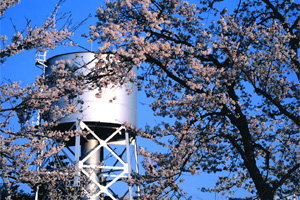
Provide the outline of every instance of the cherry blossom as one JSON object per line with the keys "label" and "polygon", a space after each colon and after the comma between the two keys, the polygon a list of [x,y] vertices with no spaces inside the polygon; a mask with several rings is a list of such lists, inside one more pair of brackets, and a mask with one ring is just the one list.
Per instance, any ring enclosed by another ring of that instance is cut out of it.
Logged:
{"label": "cherry blossom", "polygon": [[233,6],[221,8],[218,0],[201,1],[196,5],[181,0],[119,0],[106,2],[106,7],[100,7],[97,12],[98,23],[90,27],[90,41],[98,41],[100,46],[99,50],[101,54],[114,54],[119,61],[111,80],[118,80],[134,67],[138,66],[138,75],[137,82],[139,90],[144,92],[152,101],[151,107],[155,115],[164,118],[159,125],[136,131],[139,135],[154,141],[157,145],[167,148],[167,153],[157,152],[149,152],[142,148],[139,153],[145,157],[143,165],[146,171],[144,175],[136,175],[136,184],[142,185],[141,198],[149,199],[178,198],[185,194],[179,189],[183,174],[195,174],[199,172],[212,173],[223,172],[230,175],[220,176],[214,188],[202,188],[202,191],[231,193],[234,187],[243,188],[260,199],[271,200],[276,195],[300,194],[299,179],[300,174],[299,151],[299,120],[299,23],[299,3],[292,1],[258,1],[254,0],[233,2],[224,1]]}

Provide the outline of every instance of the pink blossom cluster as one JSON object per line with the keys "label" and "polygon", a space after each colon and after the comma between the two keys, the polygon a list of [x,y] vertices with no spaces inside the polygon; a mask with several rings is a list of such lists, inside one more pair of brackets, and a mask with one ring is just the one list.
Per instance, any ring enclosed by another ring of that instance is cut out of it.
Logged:
{"label": "pink blossom cluster", "polygon": [[299,181],[300,170],[299,155],[300,148],[299,131],[300,122],[299,109],[299,46],[299,4],[294,1],[247,1],[222,1],[232,5],[232,7],[222,7],[217,0],[201,1],[196,5],[181,0],[156,0],[152,1],[138,0],[108,1],[105,7],[100,7],[97,12],[98,23],[90,28],[90,41],[97,41],[101,44],[100,53],[112,53],[120,61],[119,65],[128,70],[134,66],[138,67],[137,85],[139,90],[144,92],[152,101],[151,107],[156,116],[162,117],[159,125],[136,131],[138,135],[153,141],[165,151],[149,152],[141,148],[139,153],[145,157],[143,164],[145,174],[136,176],[136,183],[142,186],[141,197],[145,199],[181,198],[184,192],[180,190],[181,177],[186,174],[209,173],[222,173],[214,188],[207,188],[204,183],[201,191],[233,193],[234,188],[242,188],[260,199],[274,199],[275,195],[300,194]]}

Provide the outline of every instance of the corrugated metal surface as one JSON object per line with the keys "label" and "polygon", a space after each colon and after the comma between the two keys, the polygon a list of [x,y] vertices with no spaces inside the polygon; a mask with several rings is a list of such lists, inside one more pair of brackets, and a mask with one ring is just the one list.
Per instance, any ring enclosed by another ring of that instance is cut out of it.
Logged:
{"label": "corrugated metal surface", "polygon": [[[71,115],[60,120],[60,123],[76,122],[77,119],[87,122],[97,122],[106,123],[121,124],[127,122],[132,125],[136,127],[137,125],[137,92],[135,84],[129,84],[125,86],[114,88],[113,90],[109,89],[104,89],[101,98],[95,97],[98,92],[98,89],[84,91],[82,95],[80,95],[72,101],[76,101],[79,99],[83,100],[84,103],[77,108],[82,111]],[[72,65],[78,66],[82,66],[87,63],[87,68],[91,68],[94,67],[97,61],[95,58],[95,54],[90,52],[76,52],[72,53],[58,55],[51,58],[47,60],[46,65],[47,63],[46,75],[51,73],[51,66],[55,65],[56,61],[69,59]],[[63,106],[66,104],[63,99],[58,102],[59,106]],[[126,88],[132,89],[134,91],[129,95],[127,95]],[[116,100],[111,102],[114,96],[117,96]],[[74,59],[76,54],[77,59]]]}

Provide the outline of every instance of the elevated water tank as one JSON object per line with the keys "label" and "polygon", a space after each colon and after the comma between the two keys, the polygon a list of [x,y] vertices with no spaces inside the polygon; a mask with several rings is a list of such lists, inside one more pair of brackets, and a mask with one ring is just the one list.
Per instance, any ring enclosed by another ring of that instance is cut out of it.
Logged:
{"label": "elevated water tank", "polygon": [[[78,104],[78,109],[81,112],[74,113],[70,115],[59,120],[60,124],[72,123],[77,121],[79,118],[81,121],[93,123],[97,126],[100,124],[112,124],[119,125],[127,122],[135,127],[137,126],[137,94],[136,85],[132,83],[127,83],[126,85],[115,87],[112,89],[103,89],[101,97],[97,96],[98,89],[90,90],[84,90],[82,95],[79,95],[73,100],[76,101],[79,99],[83,101],[83,104]],[[51,70],[52,66],[56,65],[57,61],[64,60],[64,61],[69,60],[71,61],[71,66],[75,67],[79,67],[85,66],[84,70],[88,70],[94,67],[98,61],[96,58],[96,54],[91,52],[77,52],[73,53],[62,54],[52,57],[48,59],[46,63],[47,67],[44,74],[48,75],[51,74]],[[66,103],[62,98],[58,103],[59,106],[63,107]],[[131,89],[132,92],[129,96],[126,89]],[[111,101],[115,96],[116,98],[115,100]],[[86,75],[88,73],[82,72]]]}
{"label": "elevated water tank", "polygon": [[[79,135],[62,140],[56,140],[53,144],[58,146],[63,142],[66,147],[63,151],[59,152],[66,156],[71,163],[74,164],[76,173],[73,180],[72,191],[80,185],[84,187],[86,196],[82,198],[94,200],[99,199],[122,199],[129,194],[129,199],[133,199],[132,194],[133,193],[131,184],[119,185],[123,183],[122,179],[125,178],[130,182],[131,176],[131,149],[133,149],[137,168],[137,145],[135,135],[121,125],[126,122],[136,127],[137,125],[137,91],[135,83],[127,83],[123,85],[112,85],[115,87],[101,88],[102,92],[100,96],[98,88],[92,88],[89,82],[85,82],[87,87],[81,92],[69,98],[62,97],[51,105],[52,107],[57,106],[63,109],[71,100],[71,103],[84,102],[77,104],[78,112],[60,118],[57,125],[52,129],[63,132],[70,130],[75,130],[84,131],[88,134],[84,136]],[[67,63],[75,76],[80,74],[89,78],[94,77],[89,74],[96,65],[100,71],[106,67],[104,63],[99,64],[96,53],[88,52],[77,52],[58,55],[50,58],[44,63],[43,60],[39,63],[45,67],[45,75],[48,81],[49,87],[58,87],[50,75],[54,75],[53,66],[58,66],[60,62],[69,60]],[[113,65],[112,59],[107,55],[103,55],[100,60]],[[108,72],[114,72],[114,67],[109,67],[106,71],[100,72],[96,75],[104,75]],[[68,183],[60,182],[60,186],[68,188],[69,180]],[[129,96],[128,89],[133,90]],[[57,169],[60,169],[61,165],[57,164]],[[59,162],[56,157],[54,162]],[[43,119],[47,119],[51,113]],[[136,171],[138,174],[138,167]]]}

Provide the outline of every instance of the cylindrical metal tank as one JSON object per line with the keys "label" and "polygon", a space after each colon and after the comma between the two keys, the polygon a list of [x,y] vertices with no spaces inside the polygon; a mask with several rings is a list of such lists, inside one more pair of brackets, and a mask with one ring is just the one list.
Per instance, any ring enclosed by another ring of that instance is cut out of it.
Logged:
{"label": "cylindrical metal tank", "polygon": [[[119,86],[112,89],[103,89],[101,98],[97,97],[98,89],[92,90],[85,90],[82,95],[78,95],[75,100],[79,99],[83,101],[83,104],[79,104],[77,109],[81,111],[70,115],[59,120],[60,124],[66,123],[75,122],[79,119],[85,122],[93,122],[111,124],[122,124],[125,122],[127,122],[135,127],[137,126],[137,92],[135,84],[131,83],[127,83],[127,85]],[[47,67],[45,70],[45,74],[51,74],[51,67],[56,64],[57,61],[64,60],[70,60],[72,66],[80,66],[87,65],[87,69],[94,67],[97,62],[97,59],[95,59],[95,53],[89,52],[77,52],[73,53],[62,54],[52,57],[48,59],[46,63]],[[62,98],[58,103],[59,106],[64,106],[66,103]],[[132,93],[128,95],[126,88],[132,89]],[[112,101],[110,100],[114,98],[115,95],[116,99]]]}

